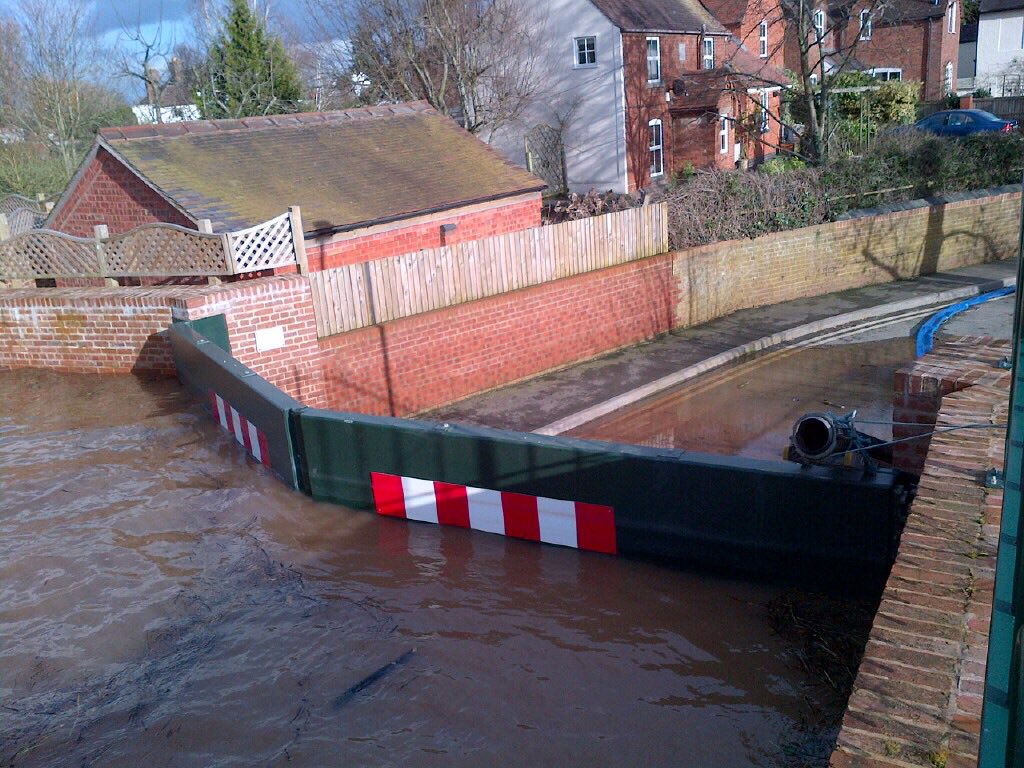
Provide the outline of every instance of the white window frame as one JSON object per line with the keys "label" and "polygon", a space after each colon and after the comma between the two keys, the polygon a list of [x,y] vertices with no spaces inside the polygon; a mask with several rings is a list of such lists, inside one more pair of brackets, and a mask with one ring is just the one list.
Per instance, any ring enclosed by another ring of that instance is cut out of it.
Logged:
{"label": "white window frame", "polygon": [[708,70],[714,69],[715,55],[715,41],[713,37],[706,36],[703,40],[702,45],[701,69]]}
{"label": "white window frame", "polygon": [[944,68],[944,79],[945,93],[950,94],[954,92],[953,71],[953,65],[951,61],[947,61]]}
{"label": "white window frame", "polygon": [[820,43],[824,40],[826,25],[826,18],[824,10],[820,9],[815,9],[812,19],[812,24],[816,32],[816,42]]}
{"label": "white window frame", "polygon": [[[597,66],[597,35],[582,35],[573,37],[573,56],[574,68],[589,68]],[[589,51],[581,51],[579,47],[580,41],[589,41],[593,42],[593,48],[589,52],[593,57],[593,61],[580,63],[581,53],[585,56]]]}
{"label": "white window frame", "polygon": [[859,39],[863,41],[869,41],[872,39],[873,29],[873,22],[871,12],[867,10],[862,10],[859,15],[860,25]]}
{"label": "white window frame", "polygon": [[[867,70],[867,74],[884,82],[892,80],[898,81],[902,81],[902,68],[882,67],[878,67]],[[879,78],[878,75],[884,75],[885,77]],[[895,73],[896,77],[892,77]]]}
{"label": "white window frame", "polygon": [[767,19],[763,19],[759,24],[758,30],[759,50],[759,54],[760,58],[768,58],[768,23]]}
{"label": "white window frame", "polygon": [[679,63],[685,66],[686,62],[687,48],[687,44],[684,42],[679,42],[678,46]]}
{"label": "white window frame", "polygon": [[[646,40],[647,82],[652,84],[661,82],[661,67],[660,38],[656,36],[648,36]],[[652,44],[654,42],[654,55],[652,56]],[[657,75],[652,78],[652,74]]]}
{"label": "white window frame", "polygon": [[948,33],[954,33],[956,29],[957,15],[958,8],[957,7],[957,1],[953,0],[950,4],[947,11],[947,29]]}
{"label": "white window frame", "polygon": [[[661,119],[653,119],[648,122],[649,132],[649,142],[650,176],[652,179],[664,175],[664,138],[663,123]],[[657,129],[657,141],[655,141],[655,129]]]}
{"label": "white window frame", "polygon": [[719,153],[723,155],[728,154],[729,146],[729,140],[728,136],[729,132],[729,116],[722,113],[719,117]]}
{"label": "white window frame", "polygon": [[817,86],[819,79],[818,73],[811,73],[809,76],[809,81],[812,86]]}
{"label": "white window frame", "polygon": [[770,92],[766,89],[760,91],[759,98],[759,132],[763,134],[768,132],[770,127],[769,109],[770,99]]}

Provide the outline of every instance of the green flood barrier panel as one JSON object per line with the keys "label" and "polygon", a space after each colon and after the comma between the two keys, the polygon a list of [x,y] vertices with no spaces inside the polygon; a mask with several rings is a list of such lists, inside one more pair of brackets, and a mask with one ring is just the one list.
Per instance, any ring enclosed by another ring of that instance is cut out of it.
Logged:
{"label": "green flood barrier panel", "polygon": [[840,584],[876,590],[884,581],[896,551],[902,519],[901,497],[894,473],[883,470],[870,477],[840,469],[809,468],[794,464],[615,444],[482,428],[308,409],[294,413],[304,484],[315,498],[364,509],[374,508],[371,472],[613,507],[618,551],[623,554],[683,561],[722,572],[787,579],[815,579],[815,585]]}
{"label": "green flood barrier panel", "polygon": [[[290,413],[302,407],[300,403],[247,368],[217,344],[207,339],[186,323],[175,323],[167,331],[179,377],[211,412],[219,407],[222,411],[212,415],[248,450],[292,488],[300,489],[300,474],[291,430]],[[214,395],[221,397],[220,405],[214,400]]]}

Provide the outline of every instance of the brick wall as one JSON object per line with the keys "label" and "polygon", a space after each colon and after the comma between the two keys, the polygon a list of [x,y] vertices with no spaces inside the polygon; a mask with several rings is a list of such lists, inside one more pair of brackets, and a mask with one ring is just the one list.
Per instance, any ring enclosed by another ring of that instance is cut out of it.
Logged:
{"label": "brick wall", "polygon": [[[318,239],[311,238],[306,240],[307,256],[310,269],[315,271],[438,247],[540,226],[541,220],[541,193],[533,193],[512,198],[404,220],[390,224],[371,227]],[[442,237],[441,226],[454,223],[455,228]],[[303,224],[307,230],[316,225],[308,221]]]}
{"label": "brick wall", "polygon": [[83,237],[92,237],[95,225],[106,224],[111,234],[117,234],[145,224],[168,222],[195,229],[192,222],[101,147],[97,151],[95,159],[87,165],[81,178],[69,198],[58,212],[50,226],[54,229]]}
{"label": "brick wall", "polygon": [[409,414],[657,335],[671,328],[674,299],[670,255],[663,255],[632,264],[599,271],[324,339],[324,363],[330,407],[376,414]]}
{"label": "brick wall", "polygon": [[[989,467],[1002,468],[1005,429],[947,431],[933,438],[916,497],[903,532],[899,551],[877,612],[830,765],[834,768],[877,768],[924,765],[964,768],[977,766],[981,712],[1002,498],[1002,491],[985,488],[978,480]],[[979,384],[943,397],[936,420],[939,427],[978,423],[1005,424],[1008,416],[1008,379],[993,386]],[[934,379],[933,365],[944,371],[943,379],[969,376],[970,366],[958,369],[967,341],[944,346],[923,359],[917,375],[923,383]],[[1001,353],[1001,346],[980,352],[985,359]]]}
{"label": "brick wall", "polygon": [[[930,354],[894,374],[893,421],[905,423],[894,425],[894,439],[904,439],[932,432],[940,406],[945,396],[977,385],[1007,388],[1011,372],[996,367],[999,361],[1010,354],[1011,346],[1008,341],[998,341],[984,337],[964,337],[943,342],[940,354]],[[916,474],[921,474],[929,449],[930,439],[923,438],[898,444],[894,448],[894,461],[897,468]]]}
{"label": "brick wall", "polygon": [[[326,403],[308,281],[297,276],[282,276],[220,286],[137,288],[91,288],[27,289],[0,292],[0,368],[51,367],[71,372],[175,375],[169,345],[159,334],[175,319],[194,319],[224,313],[233,354],[244,364],[307,405],[320,408]],[[261,352],[256,349],[254,331],[280,326],[286,343],[279,349]]]}
{"label": "brick wall", "polygon": [[855,218],[756,238],[719,243],[676,253],[675,266],[679,299],[675,322],[681,326],[698,324],[744,309],[969,265],[1013,257],[1017,247],[1020,192],[1008,192],[936,205]]}

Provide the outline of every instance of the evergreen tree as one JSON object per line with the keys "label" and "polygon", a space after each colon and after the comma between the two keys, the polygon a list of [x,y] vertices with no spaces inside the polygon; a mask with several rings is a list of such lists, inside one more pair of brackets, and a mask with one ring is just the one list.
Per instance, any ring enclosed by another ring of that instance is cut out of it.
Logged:
{"label": "evergreen tree", "polygon": [[301,111],[303,91],[296,67],[287,54],[279,38],[269,35],[264,25],[251,8],[248,0],[232,0],[227,15],[222,21],[222,29],[211,47],[201,71],[195,98],[203,119],[234,118]]}

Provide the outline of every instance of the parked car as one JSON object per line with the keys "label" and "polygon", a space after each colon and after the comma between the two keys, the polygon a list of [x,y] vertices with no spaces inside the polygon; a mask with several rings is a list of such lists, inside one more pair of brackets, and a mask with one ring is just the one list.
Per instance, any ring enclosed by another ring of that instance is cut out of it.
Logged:
{"label": "parked car", "polygon": [[917,122],[915,128],[942,136],[962,136],[982,132],[1011,132],[1017,129],[1019,123],[1015,120],[1005,120],[987,111],[976,109],[957,109],[938,112]]}

